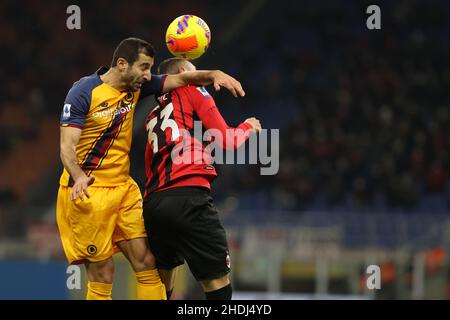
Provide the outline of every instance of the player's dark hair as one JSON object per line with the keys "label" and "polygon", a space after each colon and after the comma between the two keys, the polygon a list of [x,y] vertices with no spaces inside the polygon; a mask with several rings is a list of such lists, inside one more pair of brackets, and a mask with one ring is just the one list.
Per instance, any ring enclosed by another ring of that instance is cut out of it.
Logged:
{"label": "player's dark hair", "polygon": [[118,59],[123,58],[132,66],[137,59],[138,61],[139,53],[143,53],[148,56],[154,58],[155,50],[153,46],[149,43],[141,39],[132,37],[122,40],[116,48],[114,52],[111,67],[115,67]]}
{"label": "player's dark hair", "polygon": [[158,69],[158,74],[177,74],[180,64],[185,63],[188,61],[184,58],[174,57],[165,60],[159,64]]}

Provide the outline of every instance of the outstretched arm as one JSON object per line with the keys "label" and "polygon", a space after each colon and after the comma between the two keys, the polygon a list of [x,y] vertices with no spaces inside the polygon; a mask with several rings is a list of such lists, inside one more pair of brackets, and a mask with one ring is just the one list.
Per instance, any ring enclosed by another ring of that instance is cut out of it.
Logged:
{"label": "outstretched arm", "polygon": [[204,86],[213,84],[216,91],[218,91],[223,87],[227,89],[236,97],[240,96],[243,97],[245,93],[239,81],[235,79],[227,74],[219,70],[215,70],[211,71],[199,70],[201,71],[188,71],[181,73],[173,75],[167,75],[163,87],[163,92],[167,92],[173,89],[191,84],[200,86]]}
{"label": "outstretched arm", "polygon": [[228,125],[218,109],[214,100],[204,88],[198,87],[197,88],[189,87],[188,90],[191,103],[194,109],[202,123],[202,125],[214,135],[214,140],[223,150],[231,150],[239,148],[249,137],[253,133],[259,133],[261,129],[260,121],[255,118],[249,118],[235,128],[228,126]]}
{"label": "outstretched arm", "polygon": [[214,106],[207,109],[205,108],[198,113],[200,119],[204,127],[208,130],[213,129],[217,131],[215,135],[214,134],[215,141],[221,148],[228,151],[236,149],[246,142],[252,133],[259,133],[261,130],[261,126],[259,120],[253,117],[245,120],[235,128],[228,126],[228,125],[220,113],[217,107]]}

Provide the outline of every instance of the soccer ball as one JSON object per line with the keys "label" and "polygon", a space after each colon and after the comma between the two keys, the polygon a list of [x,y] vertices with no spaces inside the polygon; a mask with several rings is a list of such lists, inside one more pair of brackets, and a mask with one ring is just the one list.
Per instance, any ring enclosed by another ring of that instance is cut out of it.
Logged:
{"label": "soccer ball", "polygon": [[208,25],[199,17],[192,15],[183,15],[173,20],[167,29],[165,38],[168,49],[173,55],[191,60],[198,58],[205,53],[209,46],[211,39],[211,34]]}

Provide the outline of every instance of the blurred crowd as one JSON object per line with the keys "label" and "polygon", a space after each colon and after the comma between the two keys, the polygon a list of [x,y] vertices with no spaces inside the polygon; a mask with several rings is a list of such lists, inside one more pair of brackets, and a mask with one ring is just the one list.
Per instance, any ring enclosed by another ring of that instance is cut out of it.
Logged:
{"label": "blurred crowd", "polygon": [[[265,128],[280,129],[280,170],[277,176],[260,176],[258,166],[221,166],[222,175],[214,186],[219,200],[226,201],[232,196],[240,209],[345,210],[405,210],[448,211],[450,67],[449,40],[450,3],[443,1],[381,1],[382,30],[366,29],[366,8],[371,3],[363,1],[299,1],[263,2],[258,10],[235,0],[214,4],[197,1],[181,4],[175,1],[143,1],[111,2],[104,0],[81,3],[82,30],[69,31],[66,27],[66,9],[71,3],[62,1],[44,4],[29,0],[20,2],[4,1],[0,3],[0,50],[5,60],[0,75],[4,80],[0,102],[0,171],[8,157],[37,137],[43,121],[50,119],[57,122],[65,94],[73,82],[102,65],[109,65],[113,49],[122,38],[133,36],[149,39],[158,49],[157,59],[168,57],[163,41],[165,26],[178,15],[190,13],[203,17],[211,26],[213,43],[208,53],[198,61],[198,68],[219,68],[235,76],[242,82],[247,92],[245,99],[235,99],[225,93],[215,94],[215,99],[226,119],[233,125],[251,115],[260,118]],[[13,205],[24,196],[11,187],[10,181],[0,181],[0,220],[2,207]],[[143,175],[142,164],[133,167],[133,175]],[[133,157],[142,157],[142,146],[134,149]],[[55,145],[59,141],[55,132]]]}
{"label": "blurred crowd", "polygon": [[[359,1],[338,2],[324,1],[292,1],[283,6],[271,3],[256,18],[258,32],[243,32],[236,42],[243,44],[232,56],[227,49],[227,64],[235,68],[247,89],[249,104],[242,103],[241,112],[250,112],[261,116],[264,128],[281,128],[280,171],[274,178],[257,177],[258,170],[235,171],[235,178],[228,178],[230,190],[247,190],[249,184],[258,191],[255,195],[250,194],[240,202],[244,208],[253,209],[339,210],[346,211],[365,210],[382,211],[399,210],[443,213],[448,211],[448,186],[450,121],[449,117],[450,105],[449,25],[450,3],[443,1],[407,1],[381,2],[382,30],[369,31],[365,25],[367,3]],[[278,21],[275,25],[267,21]],[[223,194],[229,193],[225,187]]]}
{"label": "blurred crowd", "polygon": [[[35,191],[41,188],[44,180],[55,176],[48,171],[61,170],[58,154],[59,143],[58,122],[65,96],[74,82],[84,76],[91,74],[101,66],[109,66],[115,46],[124,38],[134,36],[146,39],[154,44],[158,49],[158,57],[163,54],[162,46],[164,42],[161,25],[168,25],[173,18],[190,8],[197,12],[202,12],[195,0],[182,5],[173,0],[159,1],[144,1],[132,0],[124,2],[114,2],[103,0],[76,2],[81,10],[81,30],[69,30],[65,24],[70,15],[66,10],[74,2],[68,1],[47,2],[43,3],[31,0],[17,1],[0,1],[0,51],[4,60],[0,73],[3,80],[0,97],[0,233],[10,230],[10,221],[17,213],[10,209],[17,208],[17,204],[31,201]],[[54,201],[57,190],[57,181],[41,196],[48,198],[48,202]],[[31,212],[22,212],[22,216],[31,216]]]}
{"label": "blurred crowd", "polygon": [[[33,139],[43,118],[49,116],[58,117],[65,95],[73,83],[81,77],[93,73],[100,65],[110,66],[113,49],[121,39],[132,35],[147,38],[160,48],[163,40],[152,41],[161,37],[161,21],[169,21],[176,11],[175,1],[130,1],[113,3],[103,0],[79,3],[81,11],[81,30],[67,30],[66,21],[70,15],[65,11],[71,3],[67,1],[43,3],[30,0],[26,1],[1,1],[0,6],[0,36],[2,40],[0,44],[2,55],[6,60],[0,71],[0,76],[5,79],[0,98],[1,109],[0,132],[2,139],[0,143],[0,156],[13,149],[24,140]],[[192,2],[191,7],[196,10],[196,3]]]}

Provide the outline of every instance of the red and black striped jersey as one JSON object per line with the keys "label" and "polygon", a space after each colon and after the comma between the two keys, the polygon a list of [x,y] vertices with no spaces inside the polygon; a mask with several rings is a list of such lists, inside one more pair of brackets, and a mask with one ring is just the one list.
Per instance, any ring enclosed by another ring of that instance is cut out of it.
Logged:
{"label": "red and black striped jersey", "polygon": [[211,154],[210,142],[214,141],[218,146],[226,150],[235,149],[242,145],[253,131],[252,126],[247,123],[242,123],[236,128],[229,127],[220,113],[213,99],[204,87],[184,86],[173,90],[157,98],[158,105],[152,110],[146,121],[146,126],[148,135],[145,156],[147,178],[145,196],[150,193],[164,190],[170,188],[185,186],[200,186],[210,188],[210,182],[218,175],[213,165],[213,158]]}

